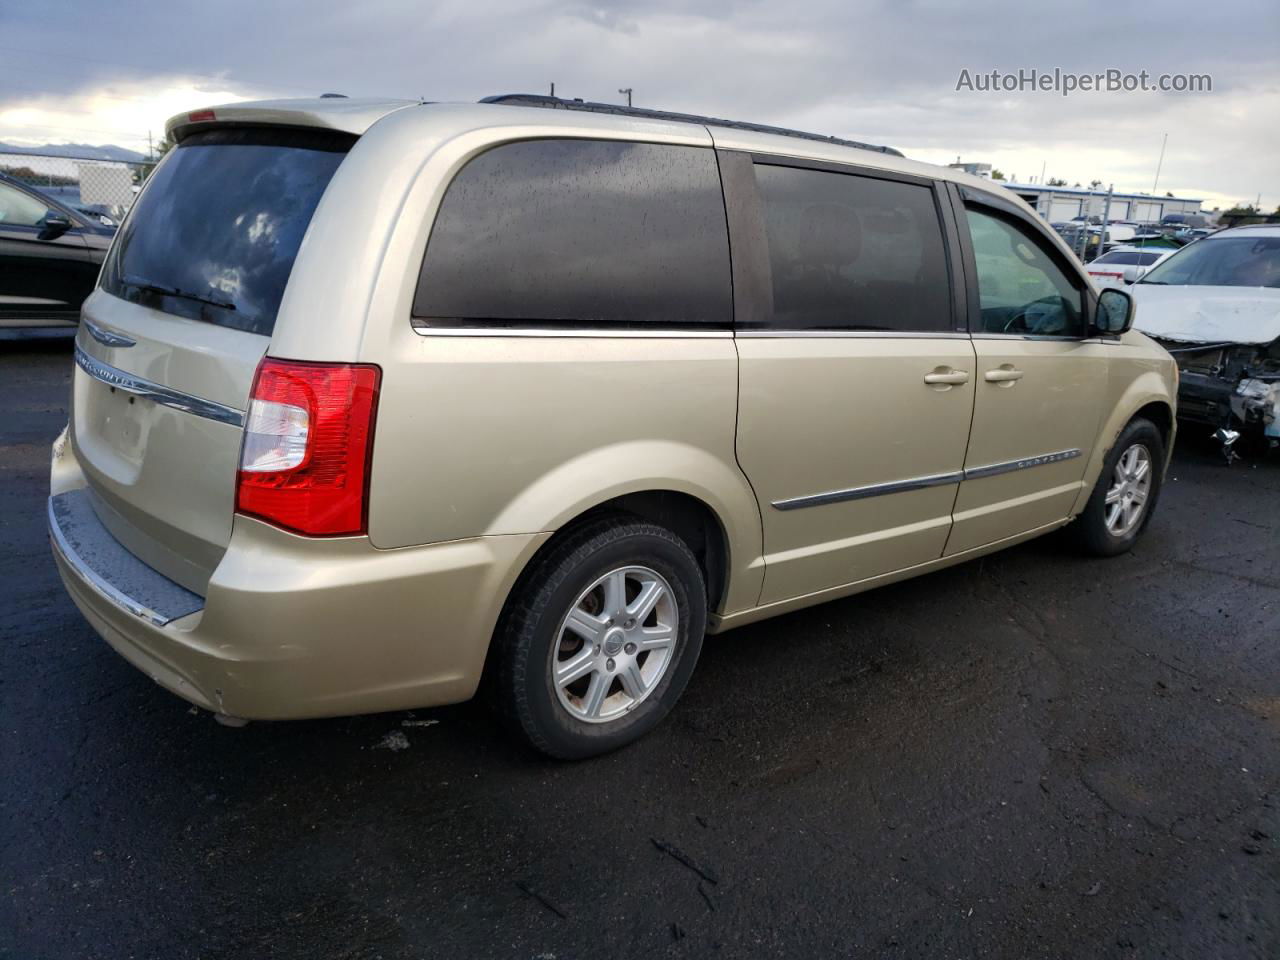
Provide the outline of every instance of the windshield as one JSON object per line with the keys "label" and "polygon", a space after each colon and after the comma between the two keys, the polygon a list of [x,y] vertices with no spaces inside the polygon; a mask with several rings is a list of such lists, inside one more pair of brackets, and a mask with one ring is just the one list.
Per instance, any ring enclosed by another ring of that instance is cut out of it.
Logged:
{"label": "windshield", "polygon": [[152,175],[119,234],[103,270],[102,287],[109,293],[171,314],[270,336],[294,260],[315,208],[354,138],[325,131],[230,129],[191,135],[169,154]]}
{"label": "windshield", "polygon": [[1154,284],[1261,287],[1280,288],[1280,237],[1250,236],[1246,234],[1202,240],[1186,247],[1151,270],[1141,282]]}

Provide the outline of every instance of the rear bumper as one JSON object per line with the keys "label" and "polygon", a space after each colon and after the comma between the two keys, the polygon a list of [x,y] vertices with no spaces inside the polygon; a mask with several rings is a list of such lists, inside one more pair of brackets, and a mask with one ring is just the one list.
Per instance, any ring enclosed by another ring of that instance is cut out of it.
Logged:
{"label": "rear bumper", "polygon": [[[344,715],[437,705],[469,699],[476,689],[498,614],[514,579],[547,535],[487,537],[391,551],[375,549],[366,538],[313,539],[294,536],[252,519],[237,517],[231,543],[201,599],[126,554],[104,529],[93,530],[94,514],[66,509],[67,500],[50,501],[50,535],[59,571],[70,596],[91,625],[117,652],[164,687],[202,708],[249,719],[288,719]],[[80,490],[81,503],[90,504],[88,491]]]}

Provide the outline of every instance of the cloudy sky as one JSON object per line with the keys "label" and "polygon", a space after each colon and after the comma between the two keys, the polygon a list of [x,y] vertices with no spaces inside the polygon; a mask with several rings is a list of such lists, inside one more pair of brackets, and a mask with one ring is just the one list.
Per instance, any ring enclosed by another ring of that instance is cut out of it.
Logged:
{"label": "cloudy sky", "polygon": [[[562,2],[555,0],[413,0],[111,0],[0,0],[0,141],[113,143],[145,150],[148,130],[158,134],[166,117],[180,110],[234,99],[343,93],[467,101],[497,92],[545,92],[553,80],[560,95],[618,102],[620,87],[633,87],[636,104],[779,124],[892,145],[915,159],[986,161],[1023,181],[1042,175],[1087,183],[1095,177],[1122,190],[1152,190],[1163,135],[1169,138],[1158,190],[1205,198],[1209,206],[1261,199],[1268,210],[1280,204],[1280,8],[1276,0],[1166,0],[1156,3],[1080,0],[1066,4],[925,0],[773,0]],[[1020,68],[1088,74],[1108,70],[1210,74],[1212,93],[957,92],[960,73],[1016,72]]]}

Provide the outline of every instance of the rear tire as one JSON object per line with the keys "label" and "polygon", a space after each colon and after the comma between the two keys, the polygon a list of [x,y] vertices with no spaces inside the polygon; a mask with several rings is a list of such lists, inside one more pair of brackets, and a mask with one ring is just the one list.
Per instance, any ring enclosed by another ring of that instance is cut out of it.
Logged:
{"label": "rear tire", "polygon": [[1105,459],[1102,471],[1086,507],[1071,527],[1076,541],[1083,550],[1095,556],[1115,556],[1129,551],[1147,526],[1155,509],[1162,483],[1165,460],[1164,436],[1152,422],[1144,418],[1135,418],[1122,431]]}
{"label": "rear tire", "polygon": [[559,759],[580,759],[614,750],[641,738],[661,721],[681,695],[698,660],[706,622],[706,589],[701,569],[687,545],[669,530],[636,518],[617,516],[595,520],[564,536],[526,573],[510,602],[497,641],[497,706],[508,728],[535,749]]}

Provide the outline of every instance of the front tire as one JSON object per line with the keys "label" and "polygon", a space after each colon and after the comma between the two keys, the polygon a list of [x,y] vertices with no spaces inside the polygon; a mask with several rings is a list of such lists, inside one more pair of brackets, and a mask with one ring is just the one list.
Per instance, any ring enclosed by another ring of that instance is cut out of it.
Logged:
{"label": "front tire", "polygon": [[509,728],[538,751],[560,759],[577,759],[612,751],[643,736],[665,717],[685,688],[699,655],[706,622],[706,589],[701,569],[687,545],[669,530],[636,518],[614,517],[593,521],[554,543],[517,586],[498,638],[497,691],[499,708]]}
{"label": "front tire", "polygon": [[1145,529],[1154,511],[1162,484],[1165,452],[1163,435],[1152,422],[1143,418],[1135,418],[1123,430],[1105,459],[1103,468],[1088,504],[1073,526],[1076,540],[1085,551],[1097,556],[1115,556],[1129,551]]}

